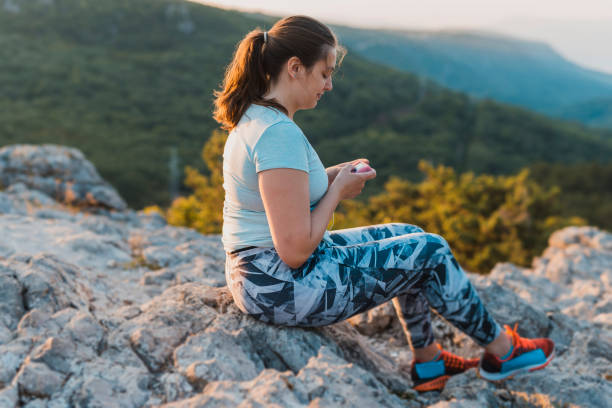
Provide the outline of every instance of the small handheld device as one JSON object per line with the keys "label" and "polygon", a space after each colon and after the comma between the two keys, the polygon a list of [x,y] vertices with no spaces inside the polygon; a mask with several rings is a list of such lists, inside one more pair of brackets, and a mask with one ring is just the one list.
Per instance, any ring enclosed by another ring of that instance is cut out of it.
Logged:
{"label": "small handheld device", "polygon": [[371,171],[372,169],[368,164],[361,162],[360,161],[351,171],[351,172],[362,173]]}

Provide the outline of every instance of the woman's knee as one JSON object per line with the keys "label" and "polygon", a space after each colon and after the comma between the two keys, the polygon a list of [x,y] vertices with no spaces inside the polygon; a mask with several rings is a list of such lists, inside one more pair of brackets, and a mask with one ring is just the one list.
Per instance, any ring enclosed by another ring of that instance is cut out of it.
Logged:
{"label": "woman's knee", "polygon": [[450,246],[447,241],[444,237],[438,234],[434,233],[425,233],[427,238],[427,241],[430,242],[436,243],[446,247],[450,248]]}
{"label": "woman's knee", "polygon": [[388,227],[394,230],[400,231],[404,233],[420,233],[425,232],[424,229],[416,225],[405,223],[393,222],[395,223],[390,223],[386,224]]}

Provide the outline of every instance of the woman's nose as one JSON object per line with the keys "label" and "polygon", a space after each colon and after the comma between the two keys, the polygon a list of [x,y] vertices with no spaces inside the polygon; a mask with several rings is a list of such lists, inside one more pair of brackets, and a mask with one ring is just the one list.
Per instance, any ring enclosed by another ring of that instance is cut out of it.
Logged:
{"label": "woman's nose", "polygon": [[333,89],[332,80],[330,77],[327,81],[326,81],[324,90],[329,91]]}

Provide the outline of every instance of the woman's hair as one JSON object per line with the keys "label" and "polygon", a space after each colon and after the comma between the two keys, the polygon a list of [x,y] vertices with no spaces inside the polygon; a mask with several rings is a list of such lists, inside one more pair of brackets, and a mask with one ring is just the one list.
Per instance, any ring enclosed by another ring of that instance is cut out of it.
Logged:
{"label": "woman's hair", "polygon": [[267,33],[267,42],[264,37],[264,31],[258,28],[248,33],[238,44],[232,60],[226,69],[222,90],[214,92],[215,98],[214,119],[221,124],[223,129],[232,130],[236,125],[248,107],[253,103],[277,108],[286,113],[288,112],[281,104],[273,100],[264,100],[263,96],[268,90],[271,82],[277,78],[284,63],[295,55],[308,70],[320,60],[325,58],[330,47],[339,50],[339,65],[346,52],[344,48],[339,46],[335,35],[328,27],[314,19],[304,16],[291,16],[278,21]]}

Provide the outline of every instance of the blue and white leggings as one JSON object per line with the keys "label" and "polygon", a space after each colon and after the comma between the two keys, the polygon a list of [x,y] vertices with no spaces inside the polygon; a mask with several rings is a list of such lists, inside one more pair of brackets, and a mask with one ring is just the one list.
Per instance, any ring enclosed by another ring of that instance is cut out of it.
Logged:
{"label": "blue and white leggings", "polygon": [[228,286],[239,309],[260,320],[281,325],[312,327],[327,325],[346,319],[397,297],[394,304],[402,325],[409,333],[412,346],[418,348],[428,346],[434,341],[429,308],[433,308],[443,317],[483,346],[494,340],[500,332],[500,327],[483,305],[475,290],[453,255],[446,240],[439,235],[425,232],[420,227],[402,223],[390,223],[326,232],[321,242],[304,264],[294,269],[283,262],[274,248],[254,248],[227,255],[225,270]]}

